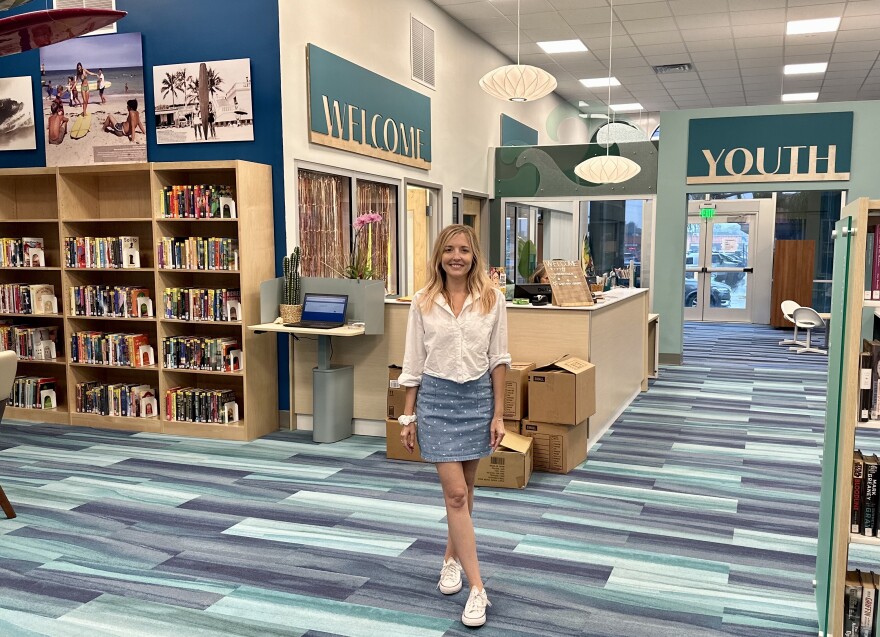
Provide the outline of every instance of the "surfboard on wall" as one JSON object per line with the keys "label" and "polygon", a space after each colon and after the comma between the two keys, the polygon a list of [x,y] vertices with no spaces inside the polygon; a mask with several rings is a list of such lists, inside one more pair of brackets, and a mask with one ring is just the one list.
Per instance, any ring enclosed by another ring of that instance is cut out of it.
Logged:
{"label": "surfboard on wall", "polygon": [[53,44],[86,34],[113,23],[125,16],[127,12],[114,10],[73,8],[22,13],[0,19],[0,56],[13,54]]}
{"label": "surfboard on wall", "polygon": [[203,139],[207,139],[209,127],[209,98],[208,75],[206,63],[202,62],[199,68],[199,97],[200,113],[203,131]]}

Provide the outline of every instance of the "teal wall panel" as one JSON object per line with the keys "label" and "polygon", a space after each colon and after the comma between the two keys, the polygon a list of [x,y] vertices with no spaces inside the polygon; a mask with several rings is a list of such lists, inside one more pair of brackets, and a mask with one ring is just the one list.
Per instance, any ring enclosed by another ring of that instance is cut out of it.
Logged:
{"label": "teal wall panel", "polygon": [[501,114],[501,146],[537,146],[539,139],[539,135],[538,131],[524,124],[505,114]]}
{"label": "teal wall panel", "polygon": [[[877,150],[880,146],[880,101],[863,101],[820,104],[740,107],[672,111],[661,114],[662,136],[658,174],[655,234],[653,311],[661,315],[660,353],[680,356],[682,352],[685,236],[687,201],[688,193],[818,190],[847,190],[846,202],[862,196],[880,198],[880,182],[877,178]],[[687,185],[688,137],[691,120],[707,118],[775,115],[795,115],[813,113],[836,113],[850,110],[853,115],[853,128],[850,173],[850,181],[820,182],[796,182],[788,181],[759,183]]]}

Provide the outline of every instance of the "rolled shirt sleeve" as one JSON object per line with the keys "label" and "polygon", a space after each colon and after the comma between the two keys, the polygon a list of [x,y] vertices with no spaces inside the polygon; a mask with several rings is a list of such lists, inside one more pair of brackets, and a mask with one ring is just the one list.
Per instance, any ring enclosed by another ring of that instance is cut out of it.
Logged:
{"label": "rolled shirt sleeve", "polygon": [[426,353],[425,332],[421,310],[419,306],[420,295],[417,293],[412,299],[408,318],[403,365],[399,381],[400,385],[404,387],[416,387],[420,385],[426,359]]}
{"label": "rolled shirt sleeve", "polygon": [[511,358],[508,348],[508,337],[506,304],[506,300],[500,292],[496,290],[496,303],[493,310],[496,314],[496,318],[490,338],[488,353],[490,372],[500,365],[510,366]]}

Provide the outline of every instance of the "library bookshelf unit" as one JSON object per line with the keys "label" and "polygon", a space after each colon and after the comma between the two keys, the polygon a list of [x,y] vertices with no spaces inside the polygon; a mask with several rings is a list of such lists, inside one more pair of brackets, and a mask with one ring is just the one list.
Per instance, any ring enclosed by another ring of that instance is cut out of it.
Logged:
{"label": "library bookshelf unit", "polygon": [[862,347],[864,310],[880,306],[878,302],[864,300],[867,232],[870,225],[880,223],[880,201],[860,197],[844,207],[834,235],[834,266],[831,322],[829,328],[828,357],[828,386],[822,468],[822,479],[816,578],[816,595],[820,634],[826,637],[844,637],[845,586],[850,544],[872,544],[880,547],[880,539],[851,533],[851,522],[853,487],[853,459],[856,429],[880,429],[880,421],[859,422],[860,375],[860,355]]}
{"label": "library bookshelf unit", "polygon": [[[57,408],[53,409],[6,408],[7,417],[20,420],[234,440],[252,440],[278,428],[277,351],[275,340],[256,337],[244,327],[260,320],[259,283],[275,276],[271,170],[269,166],[239,161],[211,161],[0,170],[0,238],[42,237],[46,267],[0,267],[0,283],[53,284],[58,303],[58,315],[0,314],[0,321],[31,327],[53,326],[57,328],[57,357],[53,360],[19,360],[17,375],[56,377]],[[152,418],[109,416],[76,412],[76,384],[88,382],[148,384],[156,390],[158,414]],[[154,365],[134,367],[73,362],[70,335],[86,331],[145,334],[155,353]],[[164,338],[177,336],[235,339],[242,350],[242,368],[232,372],[166,368],[162,353]],[[156,252],[164,237],[214,237],[235,240],[238,251],[238,270],[161,269]],[[147,288],[153,304],[153,317],[128,318],[75,315],[70,288],[99,285]],[[240,315],[229,321],[187,320],[165,317],[163,295],[166,288],[241,289]],[[177,387],[234,391],[240,420],[229,424],[175,421],[166,419],[166,390]],[[237,218],[165,218],[161,216],[164,187],[205,184],[231,186],[237,210]],[[70,267],[65,258],[65,237],[138,237],[140,268],[96,268]]]}

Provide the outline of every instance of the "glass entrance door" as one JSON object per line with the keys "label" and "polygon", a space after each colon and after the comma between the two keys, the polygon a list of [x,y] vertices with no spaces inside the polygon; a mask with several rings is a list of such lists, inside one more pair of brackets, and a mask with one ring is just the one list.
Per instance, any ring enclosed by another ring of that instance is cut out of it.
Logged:
{"label": "glass entrance door", "polygon": [[[754,280],[757,222],[757,203],[755,211],[748,210],[750,202],[728,202],[719,201],[715,217],[703,220],[698,214],[688,214],[685,271],[684,320],[750,322]],[[728,210],[733,203],[744,209],[735,213]],[[698,206],[700,202],[691,202],[691,206]]]}

